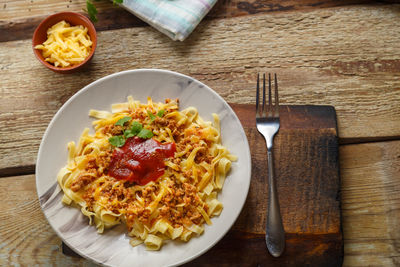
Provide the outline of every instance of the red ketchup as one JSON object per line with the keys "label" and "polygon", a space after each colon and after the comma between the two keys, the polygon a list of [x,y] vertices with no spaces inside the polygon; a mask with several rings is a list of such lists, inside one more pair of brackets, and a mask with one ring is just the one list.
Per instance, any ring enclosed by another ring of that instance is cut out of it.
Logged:
{"label": "red ketchup", "polygon": [[113,153],[109,169],[109,175],[117,179],[135,182],[140,185],[144,185],[151,181],[154,181],[164,174],[165,167],[164,158],[173,157],[176,150],[175,143],[167,143],[163,144],[153,139],[143,139],[135,136],[127,139],[125,144],[120,148],[116,148]]}

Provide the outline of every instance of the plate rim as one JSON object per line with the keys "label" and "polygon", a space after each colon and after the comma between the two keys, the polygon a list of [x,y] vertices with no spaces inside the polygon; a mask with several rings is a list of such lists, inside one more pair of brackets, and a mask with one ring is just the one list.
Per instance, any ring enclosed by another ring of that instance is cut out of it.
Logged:
{"label": "plate rim", "polygon": [[[83,258],[88,259],[98,264],[108,266],[114,266],[112,265],[106,265],[95,258],[85,254],[68,243],[68,241],[64,239],[61,233],[53,225],[44,211],[42,204],[40,200],[38,181],[39,176],[44,143],[50,133],[50,131],[53,127],[53,125],[64,109],[66,109],[73,100],[92,87],[99,83],[112,78],[131,73],[149,72],[160,73],[165,73],[171,75],[185,78],[196,82],[215,96],[222,102],[223,102],[230,112],[239,123],[240,125],[240,131],[244,137],[244,144],[246,148],[245,154],[243,158],[247,159],[248,171],[246,175],[249,177],[246,181],[248,181],[245,188],[245,197],[237,214],[234,215],[235,219],[231,221],[229,226],[222,230],[222,234],[211,242],[206,246],[195,253],[191,256],[175,262],[166,266],[175,266],[184,264],[191,261],[204,254],[218,243],[227,234],[239,217],[239,216],[242,211],[247,199],[250,187],[252,170],[250,146],[242,124],[238,117],[230,105],[215,91],[210,87],[193,77],[174,71],[164,69],[152,68],[141,68],[139,69],[131,69],[113,73],[100,78],[86,85],[75,93],[59,108],[49,123],[45,131],[41,140],[37,155],[35,170],[35,179],[36,191],[41,209],[47,221],[53,230],[57,235],[66,245]],[[59,186],[55,179],[55,183]]]}

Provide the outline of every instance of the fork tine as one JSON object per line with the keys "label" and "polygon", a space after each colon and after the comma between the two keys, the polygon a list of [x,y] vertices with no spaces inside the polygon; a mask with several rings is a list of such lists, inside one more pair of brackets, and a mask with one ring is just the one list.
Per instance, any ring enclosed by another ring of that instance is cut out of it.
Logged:
{"label": "fork tine", "polygon": [[256,117],[260,116],[259,115],[259,72],[257,75],[257,80],[256,95]]}
{"label": "fork tine", "polygon": [[275,72],[274,76],[275,90],[275,115],[273,116],[278,117],[279,117],[279,104],[278,87],[277,76]]}
{"label": "fork tine", "polygon": [[266,111],[265,102],[266,104],[266,89],[265,76],[265,72],[263,75],[263,92],[262,107],[262,116],[265,117]]}
{"label": "fork tine", "polygon": [[271,113],[273,113],[272,109],[272,105],[271,86],[272,88],[271,83],[271,75],[269,72],[268,77],[268,82],[269,84],[268,89],[268,93],[269,109],[268,115],[270,118],[273,114]]}

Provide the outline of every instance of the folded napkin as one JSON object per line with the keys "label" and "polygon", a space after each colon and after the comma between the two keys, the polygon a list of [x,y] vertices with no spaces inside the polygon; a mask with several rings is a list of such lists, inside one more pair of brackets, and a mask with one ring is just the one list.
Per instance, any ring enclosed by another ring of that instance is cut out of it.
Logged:
{"label": "folded napkin", "polygon": [[178,40],[182,41],[190,34],[218,0],[124,0],[122,6],[126,9],[154,27],[174,40]]}

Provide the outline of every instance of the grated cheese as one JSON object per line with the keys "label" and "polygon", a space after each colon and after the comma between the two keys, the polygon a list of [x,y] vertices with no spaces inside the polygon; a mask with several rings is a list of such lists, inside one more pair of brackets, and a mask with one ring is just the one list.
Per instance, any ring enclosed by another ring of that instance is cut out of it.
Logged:
{"label": "grated cheese", "polygon": [[63,20],[53,26],[47,30],[47,40],[42,44],[35,46],[35,49],[40,49],[45,60],[57,67],[68,67],[79,64],[85,60],[85,58],[89,56],[91,50],[92,44],[87,28],[81,25],[73,26]]}

